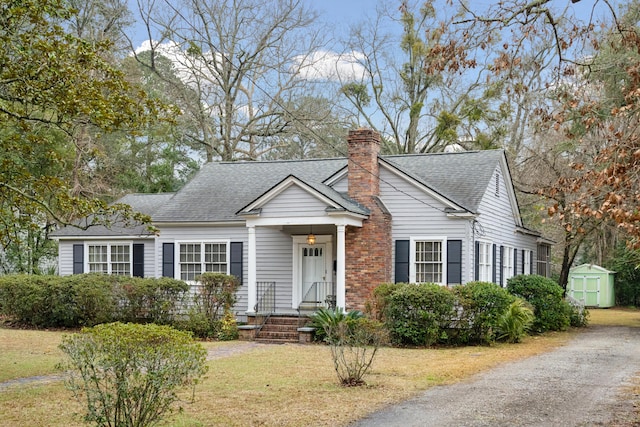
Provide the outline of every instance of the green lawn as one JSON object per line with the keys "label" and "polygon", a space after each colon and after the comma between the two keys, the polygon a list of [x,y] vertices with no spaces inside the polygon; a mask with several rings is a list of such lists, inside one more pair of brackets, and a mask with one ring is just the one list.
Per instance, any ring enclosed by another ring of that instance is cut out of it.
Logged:
{"label": "green lawn", "polygon": [[[328,348],[321,345],[289,345],[259,346],[230,357],[211,360],[208,376],[196,389],[195,400],[190,402],[191,393],[185,393],[181,413],[174,413],[165,425],[174,426],[306,426],[345,425],[386,404],[400,401],[434,385],[454,382],[503,362],[542,353],[566,342],[576,331],[527,338],[522,344],[448,349],[399,349],[385,348],[381,350],[365,387],[345,388],[338,385]],[[61,381],[51,383],[17,385],[0,392],[0,425],[23,426],[81,426],[81,407],[64,388]],[[0,361],[2,380],[55,372],[55,365],[62,357],[56,347],[63,333],[0,329]],[[640,311],[611,310],[592,310],[592,324],[626,324],[640,327]],[[208,348],[239,344],[235,343],[203,343]]]}

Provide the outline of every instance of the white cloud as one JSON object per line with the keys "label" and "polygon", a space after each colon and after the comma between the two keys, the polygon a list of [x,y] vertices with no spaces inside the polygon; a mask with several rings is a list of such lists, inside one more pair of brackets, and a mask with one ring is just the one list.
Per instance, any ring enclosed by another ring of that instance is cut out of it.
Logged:
{"label": "white cloud", "polygon": [[357,52],[349,52],[344,54],[340,54],[329,51],[320,50],[308,55],[294,57],[295,66],[300,77],[307,80],[334,80],[343,82],[360,80],[364,77],[365,69],[361,64],[364,59],[364,54]]}

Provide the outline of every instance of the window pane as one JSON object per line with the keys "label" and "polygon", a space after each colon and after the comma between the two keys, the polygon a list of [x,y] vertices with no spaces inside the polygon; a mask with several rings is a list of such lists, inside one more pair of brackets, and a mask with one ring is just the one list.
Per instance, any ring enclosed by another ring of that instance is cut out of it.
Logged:
{"label": "window pane", "polygon": [[202,270],[201,261],[201,255],[202,245],[199,243],[191,243],[187,244],[180,244],[180,272],[181,280],[193,281],[197,275],[201,274]]}
{"label": "window pane", "polygon": [[88,248],[88,254],[89,272],[96,273],[108,273],[108,250],[107,245],[89,245]]}
{"label": "window pane", "polygon": [[438,241],[418,241],[416,244],[416,253],[415,255],[416,263],[415,267],[416,271],[416,282],[421,283],[429,282],[438,283],[442,283],[442,252],[441,254],[442,243]]}
{"label": "window pane", "polygon": [[226,252],[227,248],[226,244],[205,244],[205,271],[210,272],[217,272],[226,273],[227,269],[227,256]]}
{"label": "window pane", "polygon": [[130,245],[111,245],[111,273],[115,275],[125,275],[129,276],[131,271],[130,262]]}

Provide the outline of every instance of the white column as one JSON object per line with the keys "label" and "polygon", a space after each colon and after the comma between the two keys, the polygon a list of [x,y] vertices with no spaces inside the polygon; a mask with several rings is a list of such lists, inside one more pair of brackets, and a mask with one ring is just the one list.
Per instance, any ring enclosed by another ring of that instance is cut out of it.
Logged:
{"label": "white column", "polygon": [[336,252],[337,250],[336,271],[336,306],[345,309],[346,303],[346,289],[345,285],[346,281],[345,258],[346,251],[345,250],[345,233],[346,225],[337,225],[337,245]]}
{"label": "white column", "polygon": [[248,285],[247,289],[248,295],[248,306],[247,311],[251,313],[254,312],[254,308],[257,302],[256,266],[256,239],[255,226],[248,226],[248,258],[247,262],[248,274]]}

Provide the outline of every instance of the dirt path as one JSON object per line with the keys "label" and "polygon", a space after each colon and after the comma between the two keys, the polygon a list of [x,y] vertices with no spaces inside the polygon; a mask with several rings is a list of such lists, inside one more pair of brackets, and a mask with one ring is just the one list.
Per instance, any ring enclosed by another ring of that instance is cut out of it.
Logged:
{"label": "dirt path", "polygon": [[506,364],[457,384],[432,388],[414,399],[385,409],[355,423],[352,427],[407,426],[565,426],[637,425],[624,422],[634,408],[632,402],[625,401],[621,391],[640,371],[640,329],[598,326],[579,334],[568,344],[554,351],[520,361]]}

